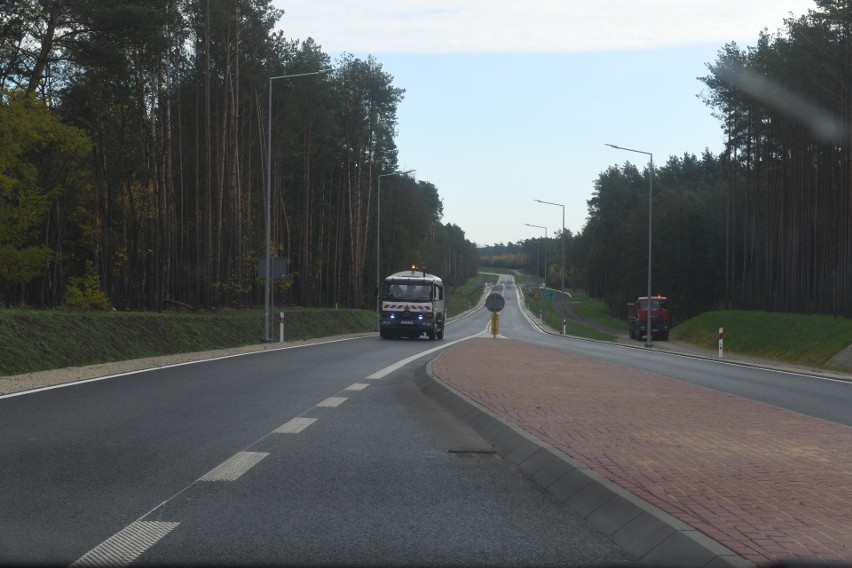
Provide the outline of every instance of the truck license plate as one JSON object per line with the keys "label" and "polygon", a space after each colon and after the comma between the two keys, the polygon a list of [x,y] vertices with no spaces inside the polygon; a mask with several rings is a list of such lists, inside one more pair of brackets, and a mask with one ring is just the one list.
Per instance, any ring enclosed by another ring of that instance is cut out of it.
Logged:
{"label": "truck license plate", "polygon": [[411,321],[401,321],[400,324],[403,325],[413,325],[413,322]]}

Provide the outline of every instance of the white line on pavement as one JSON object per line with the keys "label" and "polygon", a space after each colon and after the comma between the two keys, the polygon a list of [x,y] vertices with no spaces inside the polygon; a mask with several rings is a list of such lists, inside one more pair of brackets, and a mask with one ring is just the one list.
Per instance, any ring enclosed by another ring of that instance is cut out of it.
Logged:
{"label": "white line on pavement", "polygon": [[297,418],[292,419],[274,431],[274,433],[285,434],[295,434],[301,432],[316,421],[316,418],[297,417]]}
{"label": "white line on pavement", "polygon": [[254,452],[239,452],[200,478],[200,481],[234,481],[268,455],[268,453]]}
{"label": "white line on pavement", "polygon": [[173,530],[180,523],[174,522],[148,521],[136,521],[128,526],[88,552],[72,564],[71,567],[127,566],[147,550]]}

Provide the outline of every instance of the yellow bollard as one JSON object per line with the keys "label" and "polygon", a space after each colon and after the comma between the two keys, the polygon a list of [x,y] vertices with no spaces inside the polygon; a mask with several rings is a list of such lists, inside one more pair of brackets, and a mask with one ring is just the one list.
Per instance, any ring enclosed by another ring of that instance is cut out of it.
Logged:
{"label": "yellow bollard", "polygon": [[496,338],[499,332],[499,315],[497,312],[493,312],[491,318],[491,329],[493,337]]}

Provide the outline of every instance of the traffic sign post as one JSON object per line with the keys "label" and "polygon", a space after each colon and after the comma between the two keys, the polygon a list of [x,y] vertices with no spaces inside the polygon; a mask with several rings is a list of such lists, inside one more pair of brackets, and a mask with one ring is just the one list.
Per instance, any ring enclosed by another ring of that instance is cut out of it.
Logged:
{"label": "traffic sign post", "polygon": [[487,309],[492,312],[498,312],[502,310],[505,306],[505,298],[500,294],[495,292],[490,294],[486,297],[485,304]]}
{"label": "traffic sign post", "polygon": [[490,323],[491,330],[493,338],[496,338],[499,332],[499,313],[505,306],[505,298],[500,294],[495,292],[490,294],[486,297],[485,304],[487,309],[492,312]]}

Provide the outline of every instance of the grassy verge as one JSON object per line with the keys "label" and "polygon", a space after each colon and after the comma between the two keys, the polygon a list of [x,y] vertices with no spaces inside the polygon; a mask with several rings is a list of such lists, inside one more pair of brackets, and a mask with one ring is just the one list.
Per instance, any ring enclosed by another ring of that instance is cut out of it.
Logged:
{"label": "grassy verge", "polygon": [[600,300],[591,298],[583,292],[576,292],[572,291],[573,299],[580,302],[576,307],[576,313],[582,318],[586,320],[617,329],[627,329],[626,321],[618,318],[612,315],[607,304]]}
{"label": "grassy verge", "polygon": [[455,287],[447,297],[446,304],[447,316],[452,317],[458,315],[477,305],[482,296],[486,284],[491,283],[496,283],[498,277],[486,274],[480,274],[471,278],[463,284]]}
{"label": "grassy verge", "polygon": [[[546,322],[553,330],[560,330],[562,326],[562,321],[554,307],[559,302],[558,295],[556,300],[549,300],[535,299],[525,290],[525,301],[530,311],[538,317],[544,316]],[[585,325],[573,320],[569,319],[565,322],[566,334],[584,338],[608,341],[616,341],[616,337]],[[594,305],[584,293],[570,291],[570,298],[575,301],[579,299],[585,304],[589,303],[586,313],[595,315],[592,317],[582,316],[591,321],[598,321],[597,317],[602,317],[599,312],[605,312],[606,306],[601,301]],[[566,302],[570,299],[566,296]]]}
{"label": "grassy verge", "polygon": [[707,312],[676,326],[671,333],[671,338],[686,341],[710,349],[718,349],[718,330],[723,327],[725,334],[724,347],[728,351],[791,363],[812,366],[824,366],[829,359],[852,343],[852,320],[840,317],[732,310]]}
{"label": "grassy verge", "polygon": [[[0,317],[0,375],[9,375],[64,367],[88,365],[112,361],[242,346],[260,343],[263,333],[263,310],[257,310],[208,313],[146,313],[3,310]],[[373,331],[375,324],[375,313],[367,310],[294,309],[285,311],[285,339],[289,341],[343,334]],[[276,339],[278,334],[278,311],[275,311],[272,333]]]}

